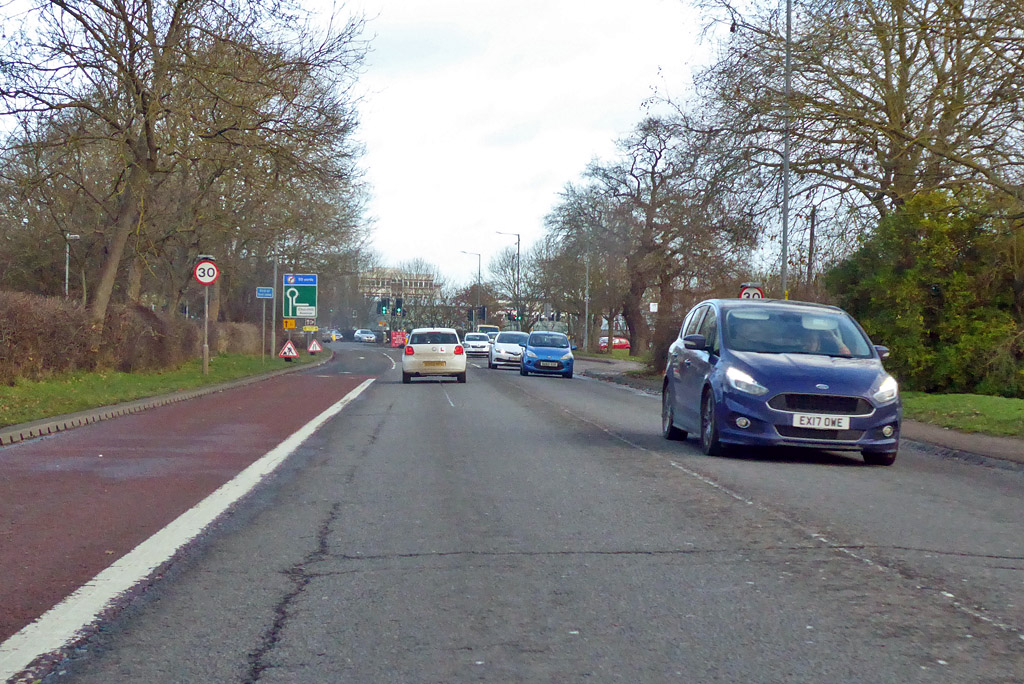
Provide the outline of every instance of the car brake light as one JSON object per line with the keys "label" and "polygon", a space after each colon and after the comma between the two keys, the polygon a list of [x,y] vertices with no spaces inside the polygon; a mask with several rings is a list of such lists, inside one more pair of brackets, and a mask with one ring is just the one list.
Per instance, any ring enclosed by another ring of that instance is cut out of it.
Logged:
{"label": "car brake light", "polygon": [[457,345],[454,350],[454,354],[457,355],[461,355],[464,353],[464,349],[461,345]]}
{"label": "car brake light", "polygon": [[404,353],[406,355],[412,355],[414,354],[414,350],[412,346],[410,345],[406,345]]}

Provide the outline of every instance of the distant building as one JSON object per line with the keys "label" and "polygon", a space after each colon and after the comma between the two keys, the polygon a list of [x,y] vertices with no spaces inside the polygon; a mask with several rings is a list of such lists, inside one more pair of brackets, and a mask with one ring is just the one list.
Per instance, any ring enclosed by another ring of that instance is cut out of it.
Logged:
{"label": "distant building", "polygon": [[394,268],[379,268],[361,275],[359,281],[359,289],[361,294],[370,299],[401,296],[409,302],[428,303],[432,304],[438,302],[441,296],[441,286],[435,283],[434,274],[422,273],[410,273]]}

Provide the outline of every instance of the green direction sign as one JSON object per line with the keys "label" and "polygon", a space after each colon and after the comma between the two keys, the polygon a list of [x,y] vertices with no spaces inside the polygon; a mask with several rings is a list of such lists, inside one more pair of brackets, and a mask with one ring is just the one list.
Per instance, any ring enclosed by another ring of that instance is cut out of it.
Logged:
{"label": "green direction sign", "polygon": [[283,318],[310,318],[315,319],[317,315],[317,274],[285,274],[283,278],[283,286],[281,291],[283,308]]}

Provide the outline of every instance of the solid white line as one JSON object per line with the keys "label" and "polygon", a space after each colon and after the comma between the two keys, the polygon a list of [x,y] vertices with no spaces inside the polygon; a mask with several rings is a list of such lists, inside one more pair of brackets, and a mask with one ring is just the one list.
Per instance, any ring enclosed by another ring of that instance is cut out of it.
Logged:
{"label": "solid white line", "polygon": [[373,383],[374,379],[368,379],[203,500],[142,543],[33,622],[0,644],[0,681],[6,681],[25,669],[39,656],[57,651],[74,641],[89,624],[119,596],[147,577],[150,573],[168,560],[181,548],[197,536],[229,507],[240,499],[271,473],[323,424],[336,415]]}
{"label": "solid white line", "polygon": [[391,362],[391,368],[393,371],[396,367],[396,363],[392,357],[386,353],[384,352],[379,352],[383,355]]}
{"label": "solid white line", "polygon": [[445,390],[442,384],[442,386],[443,390],[448,401],[450,405],[454,408],[455,406],[451,398],[448,394],[446,388]]}

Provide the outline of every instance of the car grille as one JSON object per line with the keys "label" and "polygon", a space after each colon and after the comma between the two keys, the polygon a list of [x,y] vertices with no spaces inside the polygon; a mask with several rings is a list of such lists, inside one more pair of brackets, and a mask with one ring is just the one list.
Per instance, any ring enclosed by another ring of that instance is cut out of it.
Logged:
{"label": "car grille", "polygon": [[872,413],[873,409],[869,402],[859,397],[835,395],[801,394],[792,393],[775,395],[767,404],[772,408],[780,411],[795,412],[805,412],[823,414],[850,415],[866,415]]}
{"label": "car grille", "polygon": [[864,430],[827,430],[795,427],[793,426],[775,425],[777,432],[783,437],[799,438],[821,440],[848,441],[858,441],[864,434]]}

